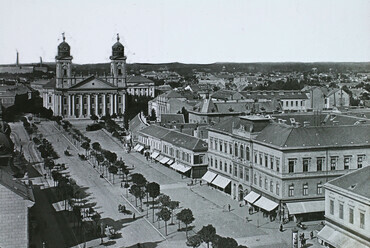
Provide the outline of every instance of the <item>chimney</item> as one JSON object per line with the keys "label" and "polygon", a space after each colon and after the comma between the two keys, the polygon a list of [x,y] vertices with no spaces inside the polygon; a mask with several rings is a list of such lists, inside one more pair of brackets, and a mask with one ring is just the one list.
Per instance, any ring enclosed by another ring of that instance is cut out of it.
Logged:
{"label": "chimney", "polygon": [[40,67],[42,67],[42,62],[43,64],[42,60],[42,57],[40,55]]}
{"label": "chimney", "polygon": [[18,68],[19,64],[19,54],[17,50],[16,55],[16,65]]}
{"label": "chimney", "polygon": [[310,126],[310,122],[308,121],[304,121],[303,126],[305,127],[309,127]]}

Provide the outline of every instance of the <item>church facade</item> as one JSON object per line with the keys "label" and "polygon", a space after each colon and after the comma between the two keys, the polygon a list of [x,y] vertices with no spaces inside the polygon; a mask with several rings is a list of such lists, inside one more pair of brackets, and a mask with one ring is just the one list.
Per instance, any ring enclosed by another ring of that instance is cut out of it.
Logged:
{"label": "church facade", "polygon": [[119,41],[119,36],[117,33],[117,41],[112,47],[112,54],[110,57],[111,63],[109,76],[90,76],[86,77],[74,75],[72,71],[72,63],[71,48],[63,36],[63,42],[58,45],[58,53],[56,57],[56,77],[43,87],[42,93],[43,103],[44,107],[53,110],[54,115],[69,118],[90,118],[91,115],[101,116],[117,114],[118,115],[125,113],[126,108],[127,80],[126,75],[126,57],[124,53],[124,47]]}

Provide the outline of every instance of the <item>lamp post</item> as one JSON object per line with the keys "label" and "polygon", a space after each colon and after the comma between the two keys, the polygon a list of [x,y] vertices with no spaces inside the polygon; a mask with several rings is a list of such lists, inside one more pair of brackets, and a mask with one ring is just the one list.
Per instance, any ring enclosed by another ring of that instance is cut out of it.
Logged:
{"label": "lamp post", "polygon": [[295,226],[292,230],[292,247],[294,248],[298,248],[298,231]]}

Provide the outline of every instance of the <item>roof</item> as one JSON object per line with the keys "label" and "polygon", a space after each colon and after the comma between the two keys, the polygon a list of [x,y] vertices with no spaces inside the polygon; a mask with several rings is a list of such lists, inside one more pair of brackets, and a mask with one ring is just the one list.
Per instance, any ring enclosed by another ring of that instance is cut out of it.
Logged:
{"label": "roof", "polygon": [[154,82],[151,80],[143,76],[139,76],[141,75],[137,76],[128,76],[126,82],[129,83],[152,83],[154,86]]}
{"label": "roof", "polygon": [[186,98],[184,97],[180,94],[177,92],[173,90],[169,90],[171,91],[168,91],[160,95],[161,96],[169,98]]}
{"label": "roof", "polygon": [[44,85],[43,86],[44,89],[55,89],[56,87],[56,79],[54,78],[46,84]]}
{"label": "roof", "polygon": [[154,137],[160,139],[169,132],[170,132],[170,130],[157,125],[151,125],[139,131],[140,133]]}
{"label": "roof", "polygon": [[363,196],[369,199],[370,199],[370,166],[365,166],[365,167],[346,174],[342,176],[328,182],[327,184],[329,185],[333,185],[355,194]]}
{"label": "roof", "polygon": [[161,123],[185,123],[184,116],[183,114],[161,114]]}
{"label": "roof", "polygon": [[176,146],[184,148],[189,150],[196,151],[206,151],[208,150],[208,146],[207,142],[193,136],[175,131],[171,131],[165,135],[162,139],[162,140],[170,143]]}
{"label": "roof", "polygon": [[215,99],[230,100],[234,100],[241,99],[244,97],[240,93],[232,90],[220,90],[214,93],[213,93],[211,97]]}
{"label": "roof", "polygon": [[204,141],[195,137],[179,132],[172,130],[156,125],[152,125],[150,126],[145,128],[138,132],[140,133],[148,135],[159,139],[170,143],[176,146],[184,148],[189,150],[196,151],[207,151],[208,149],[208,144]]}
{"label": "roof", "polygon": [[298,90],[265,90],[261,91],[241,91],[240,94],[241,94],[247,99],[298,99],[307,99],[307,95],[305,93]]}
{"label": "roof", "polygon": [[69,88],[70,89],[94,89],[111,88],[117,88],[117,87],[105,81],[94,76],[91,76],[74,85]]}
{"label": "roof", "polygon": [[141,113],[138,113],[133,119],[129,121],[129,130],[132,131],[137,131],[144,128],[144,127],[148,126],[148,124],[144,122],[141,116]]}
{"label": "roof", "polygon": [[341,147],[361,145],[369,146],[370,136],[370,125],[333,126],[324,126],[302,127],[293,127],[285,124],[273,123],[269,125],[256,137],[256,141],[269,144],[283,149],[309,147]]}
{"label": "roof", "polygon": [[1,170],[0,171],[0,184],[4,186],[21,197],[26,200],[29,200],[35,202],[35,200],[33,194],[32,189],[28,187],[22,182],[17,179],[13,178],[11,175]]}

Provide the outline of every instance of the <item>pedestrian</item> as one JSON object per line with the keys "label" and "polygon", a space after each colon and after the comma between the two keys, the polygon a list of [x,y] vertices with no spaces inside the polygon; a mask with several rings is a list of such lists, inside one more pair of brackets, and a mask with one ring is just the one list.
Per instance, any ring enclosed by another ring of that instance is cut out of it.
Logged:
{"label": "pedestrian", "polygon": [[311,231],[310,234],[310,239],[313,239],[313,231]]}
{"label": "pedestrian", "polygon": [[122,188],[123,186],[121,181],[120,187]]}
{"label": "pedestrian", "polygon": [[202,184],[202,180],[200,180],[200,187]]}
{"label": "pedestrian", "polygon": [[228,210],[230,213],[231,208],[230,204],[228,204]]}
{"label": "pedestrian", "polygon": [[135,220],[135,213],[133,213],[133,220]]}
{"label": "pedestrian", "polygon": [[280,232],[283,232],[283,224],[280,224],[280,229],[279,227]]}

